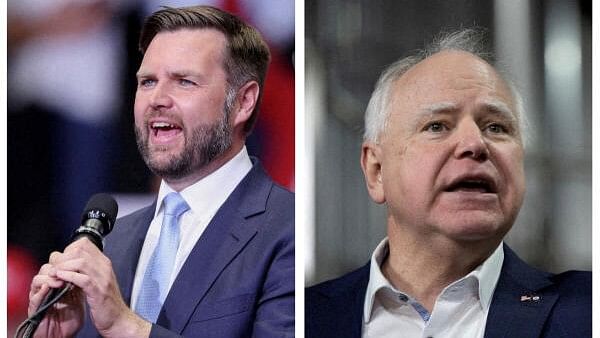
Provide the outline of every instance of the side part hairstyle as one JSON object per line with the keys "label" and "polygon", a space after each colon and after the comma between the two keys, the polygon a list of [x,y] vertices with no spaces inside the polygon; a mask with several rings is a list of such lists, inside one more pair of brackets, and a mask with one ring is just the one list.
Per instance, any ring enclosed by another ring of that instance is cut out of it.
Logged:
{"label": "side part hairstyle", "polygon": [[147,18],[143,26],[139,41],[139,48],[143,55],[153,39],[158,33],[166,31],[171,32],[183,29],[216,29],[224,34],[228,42],[223,66],[227,76],[228,87],[226,107],[232,108],[237,91],[245,84],[251,81],[256,81],[259,86],[259,97],[251,116],[244,126],[244,130],[247,134],[252,130],[256,121],[263,91],[263,87],[270,58],[269,48],[259,32],[254,28],[233,15],[214,7],[208,6],[193,6],[178,8],[164,7]]}

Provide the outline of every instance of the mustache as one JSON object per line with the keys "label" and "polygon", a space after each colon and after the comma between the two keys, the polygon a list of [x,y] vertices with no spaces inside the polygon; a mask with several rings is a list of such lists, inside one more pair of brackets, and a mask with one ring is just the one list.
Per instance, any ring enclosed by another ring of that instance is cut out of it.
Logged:
{"label": "mustache", "polygon": [[143,116],[143,120],[146,124],[150,119],[160,117],[172,120],[179,122],[182,122],[180,116],[174,113],[167,112],[155,110],[151,111],[145,112]]}

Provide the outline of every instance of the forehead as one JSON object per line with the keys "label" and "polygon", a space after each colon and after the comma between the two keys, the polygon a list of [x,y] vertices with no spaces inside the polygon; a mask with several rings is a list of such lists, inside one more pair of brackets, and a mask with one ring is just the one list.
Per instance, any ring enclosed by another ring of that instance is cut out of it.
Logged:
{"label": "forehead", "polygon": [[146,51],[140,68],[159,64],[180,63],[208,63],[221,62],[224,56],[227,43],[225,35],[221,32],[215,29],[209,28],[200,28],[188,29],[186,28],[173,31],[164,31],[157,33],[150,43]]}
{"label": "forehead", "polygon": [[413,67],[393,83],[390,94],[390,112],[397,113],[403,112],[407,113],[425,110],[442,105],[451,105],[461,108],[474,105],[485,106],[490,104],[507,107],[512,113],[516,115],[515,101],[509,87],[492,66],[472,54],[460,51],[444,51],[431,56]]}

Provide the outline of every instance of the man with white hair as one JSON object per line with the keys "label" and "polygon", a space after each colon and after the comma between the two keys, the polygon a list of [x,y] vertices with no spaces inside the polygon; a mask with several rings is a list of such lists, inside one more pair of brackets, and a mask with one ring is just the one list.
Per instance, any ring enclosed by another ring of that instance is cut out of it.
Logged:
{"label": "man with white hair", "polygon": [[366,111],[364,140],[361,156],[361,163],[368,191],[374,202],[387,205],[387,237],[377,247],[367,265],[342,277],[306,289],[306,336],[311,337],[591,337],[591,273],[571,271],[555,275],[536,270],[519,259],[502,241],[514,222],[522,204],[525,188],[522,124],[523,114],[518,94],[513,87],[490,63],[480,47],[483,34],[474,30],[465,30],[445,35],[423,51],[394,63],[381,75]]}

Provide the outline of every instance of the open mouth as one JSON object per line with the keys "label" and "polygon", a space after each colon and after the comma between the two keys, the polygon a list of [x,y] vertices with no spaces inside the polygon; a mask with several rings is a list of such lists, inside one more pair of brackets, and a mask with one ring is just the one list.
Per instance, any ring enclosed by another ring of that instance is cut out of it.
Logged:
{"label": "open mouth", "polygon": [[497,188],[495,183],[493,180],[486,178],[464,178],[457,180],[448,186],[445,190],[447,192],[464,192],[487,193],[497,193]]}
{"label": "open mouth", "polygon": [[183,130],[180,126],[166,122],[151,122],[150,127],[154,136],[160,138],[168,138],[174,136]]}

